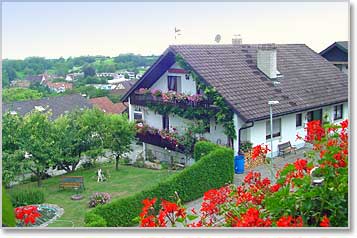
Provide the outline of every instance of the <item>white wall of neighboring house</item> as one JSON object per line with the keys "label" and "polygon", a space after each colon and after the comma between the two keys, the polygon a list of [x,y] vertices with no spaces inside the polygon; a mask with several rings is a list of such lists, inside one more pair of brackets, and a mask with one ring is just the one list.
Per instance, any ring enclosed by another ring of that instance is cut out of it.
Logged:
{"label": "white wall of neighboring house", "polygon": [[[296,140],[296,136],[297,134],[303,138],[306,136],[305,126],[307,121],[306,120],[307,111],[302,112],[302,127],[296,127],[296,113],[286,115],[276,118],[281,118],[281,136],[279,137],[273,138],[273,154],[275,157],[278,153],[278,144],[284,143],[290,141],[290,143],[298,148],[302,148],[305,144],[303,140]],[[255,122],[252,128],[247,129],[247,140],[253,143],[253,146],[260,144],[268,145],[270,149],[270,139],[266,139],[266,124],[268,120],[264,120]],[[335,121],[333,121],[334,105],[321,108],[323,116],[328,115],[329,121],[335,123],[339,123],[348,117],[348,103],[343,103],[343,118]],[[236,154],[238,150],[235,149]]]}

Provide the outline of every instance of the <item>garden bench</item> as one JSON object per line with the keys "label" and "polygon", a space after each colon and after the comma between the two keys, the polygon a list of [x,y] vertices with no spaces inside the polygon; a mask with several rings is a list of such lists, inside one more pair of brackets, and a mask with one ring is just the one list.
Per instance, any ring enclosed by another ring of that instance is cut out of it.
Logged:
{"label": "garden bench", "polygon": [[280,144],[278,144],[279,154],[280,156],[282,153],[283,157],[285,157],[285,154],[288,153],[295,152],[296,155],[296,147],[291,145],[290,141]]}
{"label": "garden bench", "polygon": [[59,188],[63,188],[61,189],[68,188],[83,189],[83,190],[85,189],[84,184],[84,180],[83,176],[62,176],[61,179],[59,186]]}

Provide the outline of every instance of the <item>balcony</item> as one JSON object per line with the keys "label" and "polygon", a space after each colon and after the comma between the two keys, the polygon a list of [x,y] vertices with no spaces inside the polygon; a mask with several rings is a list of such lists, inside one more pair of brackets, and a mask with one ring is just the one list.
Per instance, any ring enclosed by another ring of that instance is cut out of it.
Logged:
{"label": "balcony", "polygon": [[154,94],[150,93],[144,93],[136,92],[131,95],[130,99],[130,103],[136,105],[146,106],[151,103],[154,104],[170,105],[179,107],[184,109],[192,107],[197,107],[211,109],[215,108],[211,100],[205,99],[202,95],[187,95],[180,93],[175,92],[159,93]]}
{"label": "balcony", "polygon": [[[136,137],[142,142],[168,149],[168,150],[175,151],[182,153],[185,153],[185,146],[179,143],[179,137],[180,137],[177,133],[160,130],[147,126],[149,125],[141,124],[141,126],[140,123],[136,125],[137,132]],[[193,150],[193,144],[191,149],[190,147],[190,152],[194,151]]]}

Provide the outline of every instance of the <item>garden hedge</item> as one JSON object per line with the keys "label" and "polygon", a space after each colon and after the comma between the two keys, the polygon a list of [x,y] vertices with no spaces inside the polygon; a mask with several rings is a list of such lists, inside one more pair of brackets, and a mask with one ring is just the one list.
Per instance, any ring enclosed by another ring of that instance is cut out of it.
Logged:
{"label": "garden hedge", "polygon": [[202,157],[208,154],[212,151],[220,147],[218,145],[208,141],[200,141],[195,144],[194,153],[194,157],[195,161],[198,161]]}
{"label": "garden hedge", "polygon": [[2,225],[5,227],[13,227],[16,225],[15,220],[15,218],[14,209],[10,200],[10,198],[7,194],[5,189],[3,187],[2,190]]}
{"label": "garden hedge", "polygon": [[[162,198],[174,202],[176,201],[175,192],[177,192],[182,202],[187,202],[202,197],[205,191],[215,188],[218,188],[228,183],[232,182],[234,173],[233,162],[233,152],[231,149],[218,146],[211,143],[210,150],[206,148],[209,142],[198,142],[195,146],[195,151],[207,151],[206,155],[200,157],[200,159],[190,167],[185,169],[179,173],[171,176],[166,180],[149,189],[125,198],[115,200],[108,204],[101,205],[88,212],[85,218],[86,226],[95,226],[96,220],[103,218],[107,227],[124,227],[133,226],[139,223],[133,220],[139,216],[143,205],[142,201],[147,198]],[[100,225],[104,225],[101,220]]]}

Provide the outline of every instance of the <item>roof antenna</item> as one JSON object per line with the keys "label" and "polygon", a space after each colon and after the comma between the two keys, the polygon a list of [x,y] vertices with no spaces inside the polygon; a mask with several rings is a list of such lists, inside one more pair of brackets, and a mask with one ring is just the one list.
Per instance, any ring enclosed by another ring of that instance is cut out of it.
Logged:
{"label": "roof antenna", "polygon": [[175,29],[175,36],[174,34],[175,42],[177,40],[178,36],[182,35],[181,34],[180,31],[181,33],[181,29],[178,29],[176,26]]}
{"label": "roof antenna", "polygon": [[218,45],[220,43],[221,39],[221,35],[219,34],[218,33],[215,37],[215,41]]}

